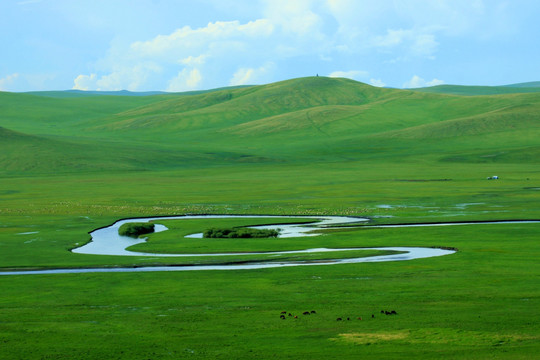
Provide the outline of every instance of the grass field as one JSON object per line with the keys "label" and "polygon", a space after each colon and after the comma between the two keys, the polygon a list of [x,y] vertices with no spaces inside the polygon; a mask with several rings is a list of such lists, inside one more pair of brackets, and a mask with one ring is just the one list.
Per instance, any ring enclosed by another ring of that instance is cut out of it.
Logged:
{"label": "grass field", "polygon": [[[83,255],[68,251],[90,240],[89,232],[121,218],[188,214],[349,215],[367,217],[375,224],[476,220],[540,219],[540,93],[512,89],[506,94],[480,95],[470,88],[468,96],[375,88],[349,80],[318,77],[298,79],[260,86],[223,89],[198,93],[131,96],[62,93],[0,94],[0,272],[15,269],[133,266],[217,261],[209,258],[193,259]],[[285,359],[370,358],[531,359],[540,351],[540,265],[540,227],[536,224],[469,225],[448,227],[347,229],[317,237],[285,239],[183,239],[183,233],[201,232],[217,223],[170,223],[171,231],[151,235],[148,243],[135,246],[140,251],[181,252],[289,250],[322,247],[367,247],[400,246],[456,247],[456,255],[402,262],[336,265],[242,271],[199,271],[149,273],[0,276],[0,359]],[[252,220],[235,220],[229,226],[252,225]],[[381,315],[380,310],[395,310],[398,315]],[[279,319],[282,311],[299,316]],[[259,260],[249,256],[225,261]],[[496,174],[500,180],[486,180]],[[317,314],[301,315],[314,309]]]}

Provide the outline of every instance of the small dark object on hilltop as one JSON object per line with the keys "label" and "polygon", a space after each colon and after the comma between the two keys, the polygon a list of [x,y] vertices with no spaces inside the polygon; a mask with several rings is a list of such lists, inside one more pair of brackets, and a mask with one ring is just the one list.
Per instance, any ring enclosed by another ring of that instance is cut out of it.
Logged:
{"label": "small dark object on hilltop", "polygon": [[126,223],[121,225],[118,231],[119,235],[132,237],[136,238],[143,234],[154,233],[154,224],[150,223]]}

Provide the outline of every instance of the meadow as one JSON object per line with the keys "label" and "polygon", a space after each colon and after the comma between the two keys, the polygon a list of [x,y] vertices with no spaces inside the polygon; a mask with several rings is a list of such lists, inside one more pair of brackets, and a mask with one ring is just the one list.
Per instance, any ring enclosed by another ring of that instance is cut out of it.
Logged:
{"label": "meadow", "polygon": [[[193,94],[150,94],[143,96],[120,96],[65,92],[21,94],[0,93],[0,270],[57,268],[137,266],[203,261],[212,262],[216,259],[187,259],[83,255],[69,252],[90,240],[89,232],[121,218],[189,214],[341,215],[367,217],[372,224],[521,219],[540,219],[540,95],[534,86],[501,91],[457,88],[466,95],[455,95],[456,87],[429,92],[375,88],[349,80],[318,77],[291,80],[261,86],[221,89]],[[502,224],[412,228],[354,228],[328,232],[318,237],[288,239],[183,239],[183,234],[197,230],[202,232],[216,223],[174,223],[170,231],[151,235],[148,243],[135,246],[140,251],[185,252],[399,246],[452,247],[460,250],[454,255],[402,262],[354,264],[256,270],[182,272],[0,276],[0,359],[163,359],[360,358],[531,359],[540,351],[540,265],[539,224]],[[230,226],[251,225],[253,220],[236,220]],[[380,310],[395,310],[397,315],[381,315]],[[282,311],[298,316],[279,319]],[[254,260],[249,256],[224,261]]]}

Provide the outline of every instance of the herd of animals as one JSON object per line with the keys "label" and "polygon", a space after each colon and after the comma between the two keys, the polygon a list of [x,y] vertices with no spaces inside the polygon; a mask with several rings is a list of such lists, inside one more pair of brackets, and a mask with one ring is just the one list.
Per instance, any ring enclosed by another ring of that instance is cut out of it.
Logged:
{"label": "herd of animals", "polygon": [[[298,315],[295,315],[287,311],[282,311],[280,315],[280,319],[284,320],[288,317],[290,317],[294,319],[298,319]],[[397,315],[397,312],[394,310],[389,311],[387,310],[381,310],[380,313],[386,315]],[[318,313],[314,310],[310,310],[312,311],[305,311],[301,314],[303,315],[309,315],[316,314]],[[351,319],[350,317],[342,318],[343,317],[339,317],[335,319],[337,320],[335,321],[341,321],[346,320],[350,321]],[[371,314],[371,318],[375,318],[375,314]],[[362,317],[357,317],[357,320],[362,320]]]}

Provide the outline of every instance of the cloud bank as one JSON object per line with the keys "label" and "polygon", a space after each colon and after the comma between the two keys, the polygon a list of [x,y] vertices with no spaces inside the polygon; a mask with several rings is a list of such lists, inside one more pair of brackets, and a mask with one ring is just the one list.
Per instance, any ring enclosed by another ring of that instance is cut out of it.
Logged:
{"label": "cloud bank", "polygon": [[[251,10],[250,15],[244,15],[244,20],[212,21],[202,26],[180,26],[170,33],[158,34],[130,42],[113,41],[106,55],[95,61],[91,71],[73,76],[73,88],[84,90],[152,90],[183,91],[231,85],[257,84],[286,78],[322,74],[334,77],[344,77],[366,82],[376,86],[385,86],[390,75],[406,88],[437,85],[444,82],[437,79],[423,80],[420,65],[425,68],[439,60],[439,54],[445,42],[466,37],[481,38],[493,36],[497,31],[488,19],[500,19],[502,2],[497,0],[498,8],[481,0],[419,0],[399,1],[383,0],[376,2],[349,0],[261,0],[257,1],[237,0],[231,6],[238,9],[244,7]],[[415,63],[407,73],[404,69]],[[218,4],[209,0],[209,4]]]}

